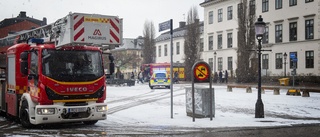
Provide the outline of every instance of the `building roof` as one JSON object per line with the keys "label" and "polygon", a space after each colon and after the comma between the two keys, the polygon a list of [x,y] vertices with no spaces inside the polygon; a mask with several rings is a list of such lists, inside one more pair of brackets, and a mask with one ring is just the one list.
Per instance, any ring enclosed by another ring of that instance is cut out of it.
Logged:
{"label": "building roof", "polygon": [[226,0],[203,0],[205,1],[199,4],[199,5],[203,7],[214,4],[221,2],[228,1]]}
{"label": "building roof", "polygon": [[139,37],[135,39],[133,38],[124,38],[123,40],[123,44],[121,45],[117,48],[112,51],[128,50],[139,50],[143,49],[140,47],[142,46],[144,42],[143,37],[139,36]]}
{"label": "building roof", "polygon": [[43,20],[40,20],[28,17],[27,15],[26,17],[26,12],[22,11],[21,11],[19,15],[17,17],[13,18],[7,18],[0,22],[0,28],[3,28],[17,23],[25,21],[29,21],[36,24],[41,25],[39,26],[47,25],[47,22],[45,17],[44,16]]}
{"label": "building roof", "polygon": [[[185,22],[180,22],[180,26],[178,28],[174,29],[173,30],[173,36],[171,37],[175,38],[180,37],[184,37],[186,32],[187,26],[186,28]],[[159,36],[156,38],[156,42],[163,41],[167,40],[171,38],[170,31],[166,31],[168,32],[163,33]],[[200,32],[203,33],[204,26],[204,22],[202,20],[199,24],[200,28]]]}

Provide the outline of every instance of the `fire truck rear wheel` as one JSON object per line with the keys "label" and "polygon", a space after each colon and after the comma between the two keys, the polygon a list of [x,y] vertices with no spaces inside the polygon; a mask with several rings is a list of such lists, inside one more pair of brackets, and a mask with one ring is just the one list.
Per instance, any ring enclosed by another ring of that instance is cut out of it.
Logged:
{"label": "fire truck rear wheel", "polygon": [[23,101],[20,109],[20,121],[23,127],[27,128],[31,128],[32,126],[32,124],[30,123],[28,111],[29,111],[28,108],[28,103],[27,101]]}
{"label": "fire truck rear wheel", "polygon": [[84,124],[89,125],[93,125],[99,121],[97,120],[93,120],[95,121],[83,121]]}

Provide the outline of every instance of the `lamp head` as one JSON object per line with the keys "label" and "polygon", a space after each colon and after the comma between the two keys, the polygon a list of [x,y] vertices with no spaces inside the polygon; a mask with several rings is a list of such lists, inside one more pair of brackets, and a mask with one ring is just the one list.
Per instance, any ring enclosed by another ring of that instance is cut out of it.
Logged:
{"label": "lamp head", "polygon": [[256,37],[258,40],[262,40],[265,30],[265,26],[266,24],[267,23],[263,22],[263,18],[260,16],[262,15],[260,15],[257,21],[256,23],[255,21],[255,29]]}

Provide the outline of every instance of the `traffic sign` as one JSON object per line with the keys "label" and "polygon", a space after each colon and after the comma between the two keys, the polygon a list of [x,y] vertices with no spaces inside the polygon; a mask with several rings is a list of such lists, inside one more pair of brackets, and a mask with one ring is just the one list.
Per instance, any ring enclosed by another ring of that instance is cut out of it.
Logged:
{"label": "traffic sign", "polygon": [[290,53],[290,58],[296,58],[296,53]]}
{"label": "traffic sign", "polygon": [[163,22],[159,24],[159,32],[160,32],[164,30],[170,29],[171,27],[171,23],[172,25],[171,20],[169,20],[164,22]]}
{"label": "traffic sign", "polygon": [[194,71],[194,76],[197,80],[202,81],[207,80],[209,78],[210,74],[210,70],[208,65],[204,63],[198,63],[194,68],[193,73]]}
{"label": "traffic sign", "polygon": [[211,67],[206,62],[202,61],[197,61],[192,67],[193,74],[192,81],[192,111],[193,123],[195,120],[195,89],[194,82],[195,84],[195,79],[197,79],[197,82],[208,82],[209,84],[209,88],[210,108],[210,120],[212,120],[213,112],[212,107],[213,103],[212,105],[213,99],[212,101],[213,96],[212,89],[212,82],[211,71]]}

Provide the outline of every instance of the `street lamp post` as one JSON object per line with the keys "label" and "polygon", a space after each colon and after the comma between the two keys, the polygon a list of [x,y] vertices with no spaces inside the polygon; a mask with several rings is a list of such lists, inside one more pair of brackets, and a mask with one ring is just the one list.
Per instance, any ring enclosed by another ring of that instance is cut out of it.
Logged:
{"label": "street lamp post", "polygon": [[287,57],[286,51],[284,54],[284,77],[286,77],[286,67],[287,61],[286,63]]}
{"label": "street lamp post", "polygon": [[262,46],[261,45],[261,41],[262,41],[265,29],[265,22],[263,22],[263,17],[262,19],[261,15],[260,15],[256,23],[255,22],[255,27],[256,37],[258,41],[258,59],[259,63],[258,72],[258,97],[255,108],[255,118],[264,118],[264,106],[261,97],[261,50]]}
{"label": "street lamp post", "polygon": [[214,72],[216,72],[216,56],[217,54],[215,50],[214,55]]}

